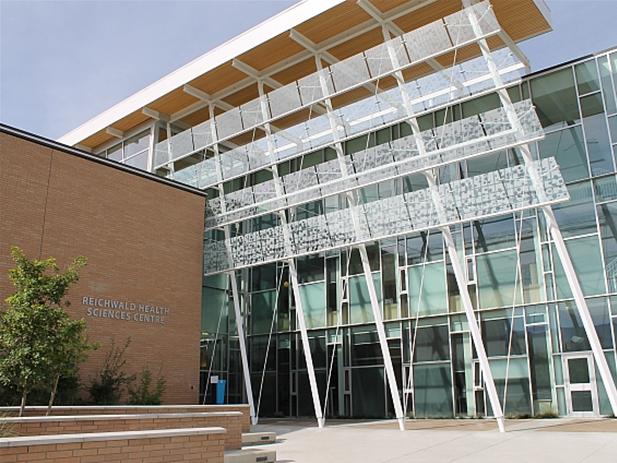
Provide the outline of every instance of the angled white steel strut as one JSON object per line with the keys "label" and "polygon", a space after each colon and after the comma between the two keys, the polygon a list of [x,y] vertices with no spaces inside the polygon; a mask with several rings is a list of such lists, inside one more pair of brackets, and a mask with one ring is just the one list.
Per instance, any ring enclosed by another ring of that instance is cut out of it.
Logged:
{"label": "angled white steel strut", "polygon": [[[321,402],[312,357],[299,285],[296,262],[294,258],[287,259],[292,289],[294,295],[296,310],[296,316],[300,333],[304,356],[306,364],[309,382],[315,414],[319,428],[323,428],[325,421],[322,412]],[[272,140],[272,131],[270,123],[268,122],[268,113],[263,85],[263,80],[257,79],[258,89],[261,100],[261,109],[263,120],[266,121],[263,125],[270,153],[275,153],[275,146]],[[286,213],[284,209],[277,212],[282,226],[285,247],[291,255],[291,239]],[[278,172],[278,165],[275,163],[271,166],[276,194],[278,196],[284,196],[284,188]]]}
{"label": "angled white steel strut", "polygon": [[[570,288],[572,293],[588,339],[590,344],[597,367],[605,387],[614,415],[617,415],[617,389],[605,356],[579,281],[555,216],[550,205],[546,205],[541,207],[551,236],[554,242]],[[498,93],[501,103],[508,115],[509,121],[513,128],[520,130],[521,125],[515,111],[510,97],[506,89],[499,89]],[[497,70],[496,64],[492,58],[486,39],[481,39],[477,42],[486,61],[493,80],[496,86],[502,85],[502,80]],[[469,8],[467,14],[476,36],[482,35],[478,17],[473,9]],[[529,145],[522,145],[521,152],[525,163],[528,167],[533,160]],[[539,178],[532,173],[533,169],[529,169],[532,182],[537,185],[541,184]],[[462,0],[466,6],[471,6],[471,0]],[[539,187],[535,189],[542,191]]]}
{"label": "angled white steel strut", "polygon": [[[502,409],[482,339],[480,330],[475,316],[472,302],[467,285],[467,278],[449,226],[438,227],[441,232],[449,254],[468,324],[473,343],[477,353],[480,366],[493,412],[500,432],[505,432],[504,418]],[[396,71],[394,76],[401,92],[404,107],[409,117],[407,121],[416,137],[416,142],[420,155],[426,155],[427,151],[422,137],[417,119],[414,115],[411,105],[409,96],[406,90],[402,71]],[[391,36],[387,27],[382,26],[382,32],[389,51],[390,58],[394,67],[399,67],[397,55],[390,42]],[[444,209],[438,194],[432,193],[433,203],[439,215],[444,215]],[[424,175],[430,187],[436,187],[435,173],[431,171],[425,171]],[[435,192],[435,188],[430,189]]]}
{"label": "angled white steel strut", "polygon": [[[365,244],[359,244],[358,248],[364,275],[367,285],[372,312],[377,331],[380,348],[382,354],[389,389],[395,412],[395,416],[399,425],[399,430],[405,430],[405,418],[394,369],[387,340],[381,308],[378,298],[367,251]],[[331,97],[326,97],[324,102],[331,129],[336,141],[332,146],[335,150],[343,178],[349,175],[343,144],[338,139],[339,128],[334,113]],[[350,206],[356,206],[358,201],[354,191],[347,191],[346,196]],[[329,94],[328,86],[322,74],[320,74],[320,85],[324,96]],[[356,214],[352,213],[353,226],[359,235],[360,225],[359,218]],[[316,69],[321,72],[323,68],[320,55],[315,55]]]}
{"label": "angled white steel strut", "polygon": [[[234,311],[237,330],[238,334],[243,377],[248,402],[251,421],[253,425],[257,424],[258,418],[255,412],[254,402],[247,351],[246,344],[246,337],[244,327],[244,320],[241,313],[240,302],[240,298],[235,271],[231,270],[226,273],[231,283]],[[219,195],[221,199],[221,207],[224,212],[226,208],[224,196],[222,168],[219,159],[220,155],[217,142],[213,146],[215,156],[219,162],[216,163]],[[229,225],[224,225],[224,231],[225,241],[228,242],[231,236]],[[214,124],[211,124],[213,140],[217,140],[217,136]],[[211,120],[214,116],[214,106],[210,103],[209,110]],[[230,245],[227,245],[229,254],[231,255],[231,250]]]}

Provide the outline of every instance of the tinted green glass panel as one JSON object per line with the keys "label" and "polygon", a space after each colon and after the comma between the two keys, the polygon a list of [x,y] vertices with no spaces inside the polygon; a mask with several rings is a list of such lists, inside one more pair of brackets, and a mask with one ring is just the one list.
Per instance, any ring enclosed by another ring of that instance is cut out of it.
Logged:
{"label": "tinted green glass panel", "polygon": [[607,56],[603,56],[598,58],[598,65],[600,72],[600,76],[604,97],[607,113],[611,114],[617,111],[617,107],[611,81],[610,70],[609,62]]}
{"label": "tinted green glass panel", "polygon": [[515,246],[515,232],[513,216],[509,215],[495,218],[472,222],[475,239],[475,247],[477,252],[483,252],[496,250]]}
{"label": "tinted green glass panel", "polygon": [[602,96],[600,92],[592,94],[580,98],[582,116],[587,117],[602,113],[604,109],[602,101]]}
{"label": "tinted green glass panel", "polygon": [[267,289],[271,289],[276,287],[276,264],[274,263],[252,268],[251,271],[252,279],[251,290],[255,291]]}
{"label": "tinted green glass panel", "polygon": [[516,275],[516,255],[515,251],[506,251],[477,256],[477,277],[479,292],[480,308],[503,307],[508,307],[515,303],[520,303],[520,285],[517,285],[517,296],[514,300],[515,281]]}
{"label": "tinted green glass panel", "polygon": [[[571,240],[566,241],[566,246],[569,252],[576,273],[583,291],[584,295],[592,295],[604,293],[605,289],[600,251],[597,236],[588,237]],[[572,297],[570,289],[564,272],[554,247],[553,251],[555,266],[555,276],[557,287],[557,296],[559,299]]]}
{"label": "tinted green glass panel", "polygon": [[586,139],[587,149],[593,175],[602,175],[614,171],[612,151],[609,139],[606,120],[603,112],[583,119],[583,123]]}
{"label": "tinted green glass panel", "polygon": [[534,401],[541,400],[551,400],[552,396],[551,391],[552,389],[549,364],[550,360],[547,337],[547,325],[529,326],[528,329],[529,356],[531,368],[532,392]]}
{"label": "tinted green glass panel", "polygon": [[276,291],[263,291],[265,292],[253,293],[251,296],[251,334],[260,334],[269,333],[271,328],[273,312],[276,295]]}
{"label": "tinted green glass panel", "polygon": [[593,206],[593,198],[591,184],[589,181],[585,181],[569,185],[568,189],[570,196],[570,200],[553,206],[554,213],[563,235],[567,237],[572,236],[591,233],[596,231],[596,224]]}
{"label": "tinted green glass panel", "polygon": [[218,332],[218,334],[223,334],[227,332],[227,310],[228,302],[226,290],[204,286],[202,296],[203,305],[201,321],[201,327],[202,333],[207,333],[213,335]]}
{"label": "tinted green glass panel", "polygon": [[385,393],[384,372],[383,368],[358,368],[352,370],[353,418],[383,418],[385,414]]}
{"label": "tinted green glass panel", "polygon": [[516,355],[520,355],[525,354],[525,334],[524,319],[521,317],[515,317],[513,323],[511,318],[488,320],[483,320],[481,324],[483,339],[488,356],[497,356]]}
{"label": "tinted green glass panel", "polygon": [[475,99],[462,103],[462,110],[463,118],[469,117],[474,115],[494,109],[500,107],[500,102],[499,98],[497,94],[493,93],[479,97]]}
{"label": "tinted green glass panel", "polygon": [[565,181],[569,182],[587,177],[589,173],[588,170],[582,127],[579,126],[547,134],[545,138],[538,143],[541,158],[555,157]]}
{"label": "tinted green glass panel", "polygon": [[[585,330],[576,307],[573,301],[559,304],[559,319],[561,331],[562,347],[565,352],[590,350],[590,346],[586,334]],[[613,348],[613,344],[611,330],[611,323],[607,304],[605,298],[594,298],[587,300],[588,307],[593,320],[595,328],[601,344],[604,349],[608,349]]]}
{"label": "tinted green glass panel", "polygon": [[[349,278],[350,312],[350,323],[361,323],[372,322],[373,318],[368,288],[364,275]],[[373,278],[375,285],[378,299],[381,307],[381,279],[379,274],[373,274]]]}
{"label": "tinted green glass panel", "polygon": [[423,315],[428,315],[439,314],[447,312],[446,293],[444,266],[443,262],[439,262],[409,267],[408,272],[410,299],[410,308],[412,316]]}
{"label": "tinted green glass panel", "polygon": [[500,169],[508,167],[508,155],[507,151],[502,151],[486,156],[480,156],[466,161],[467,167],[467,176],[470,177],[494,171]]}
{"label": "tinted green glass panel", "polygon": [[613,116],[608,118],[609,127],[611,139],[612,143],[615,144],[617,143],[617,116]]}
{"label": "tinted green glass panel", "polygon": [[598,216],[604,256],[605,261],[607,278],[610,292],[617,291],[617,202],[603,204],[598,207]]}
{"label": "tinted green glass panel", "polygon": [[588,362],[586,358],[573,358],[571,359],[567,359],[568,364],[568,368],[570,383],[575,384],[586,384],[590,382],[590,378]]}
{"label": "tinted green glass panel", "polygon": [[452,383],[450,365],[416,365],[413,369],[414,373],[415,411],[415,416],[419,418],[442,417],[451,417],[453,414],[452,391]]}
{"label": "tinted green glass panel", "polygon": [[325,288],[325,283],[321,282],[322,283],[317,283],[302,285],[299,288],[304,311],[307,328],[313,328],[325,326],[325,311],[326,307]]}
{"label": "tinted green glass panel", "polygon": [[417,362],[447,360],[450,358],[448,336],[448,325],[436,325],[434,326],[419,327],[416,331],[416,337],[414,355],[414,361]]}
{"label": "tinted green glass panel", "polygon": [[592,395],[591,391],[571,391],[572,401],[572,412],[593,412],[593,406]]}
{"label": "tinted green glass panel", "polygon": [[576,65],[575,70],[579,93],[584,94],[599,90],[599,82],[596,69],[595,58],[590,60]]}
{"label": "tinted green glass panel", "polygon": [[[509,362],[505,359],[491,360],[490,365],[494,378],[499,398],[502,403],[503,411],[506,416],[517,416],[531,414],[531,406],[529,382],[529,374],[526,358],[512,358]],[[507,378],[507,391],[505,405],[503,401],[506,380]],[[490,409],[490,402],[487,403]]]}
{"label": "tinted green glass panel", "polygon": [[368,365],[382,365],[383,361],[378,336],[374,326],[363,326],[352,329],[351,366]]}
{"label": "tinted green glass panel", "polygon": [[317,255],[307,256],[297,258],[297,265],[298,279],[300,283],[306,283],[324,280],[324,261],[323,256]]}
{"label": "tinted green glass panel", "polygon": [[610,175],[605,177],[601,177],[593,180],[595,194],[597,202],[606,201],[617,199],[617,184],[616,179],[614,175]]}
{"label": "tinted green glass panel", "polygon": [[536,111],[544,128],[556,126],[571,125],[580,119],[573,74],[571,68],[565,68],[565,69],[544,75],[531,80],[530,82],[533,101],[536,107]]}
{"label": "tinted green glass panel", "polygon": [[431,231],[430,233],[422,232],[419,234],[414,236],[408,237],[406,241],[407,259],[407,264],[417,264],[442,259],[443,257],[443,247],[442,236],[440,232]]}

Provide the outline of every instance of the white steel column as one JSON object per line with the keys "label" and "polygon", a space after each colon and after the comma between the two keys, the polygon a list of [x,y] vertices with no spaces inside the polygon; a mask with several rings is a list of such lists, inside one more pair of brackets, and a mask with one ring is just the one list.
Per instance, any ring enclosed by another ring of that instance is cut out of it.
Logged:
{"label": "white steel column", "polygon": [[[360,244],[358,248],[368,289],[372,312],[376,327],[390,393],[400,430],[405,430],[405,417],[390,353],[383,321],[382,311],[380,306],[365,244]],[[348,176],[347,167],[343,145],[338,139],[338,129],[336,121],[333,115],[333,108],[331,100],[328,96],[324,101],[332,133],[335,140],[334,146],[343,178]],[[354,191],[347,191],[346,196],[351,207],[356,206],[358,201]],[[320,74],[320,84],[323,93],[326,97],[329,93],[327,84],[324,80],[324,74]],[[359,219],[352,211],[353,226],[356,230],[360,230]],[[320,55],[316,54],[315,58],[316,66],[319,71],[323,71]]]}
{"label": "white steel column", "polygon": [[[505,429],[503,411],[500,403],[481,335],[475,315],[467,284],[467,280],[456,245],[449,226],[438,227],[442,234],[454,272],[473,343],[477,353],[480,366],[484,379],[491,406],[497,422],[499,431],[504,433]],[[407,121],[416,137],[416,144],[420,156],[428,154],[421,136],[417,119],[414,115],[409,97],[404,86],[405,82],[401,71],[397,71],[393,75],[401,92],[404,107],[409,117]],[[434,171],[425,171],[424,174],[431,189],[433,202],[439,215],[445,217],[443,206],[435,188],[437,184]],[[395,68],[399,67],[398,59],[390,41],[391,37],[388,28],[384,25],[382,31],[392,63]]]}
{"label": "white steel column", "polygon": [[[295,302],[296,312],[296,317],[298,322],[310,387],[315,414],[319,428],[323,428],[325,421],[322,411],[321,403],[308,336],[305,318],[298,280],[296,263],[293,257],[287,260]],[[277,212],[282,226],[284,241],[284,245],[288,254],[291,254],[291,237],[289,232],[287,218],[285,209]],[[261,101],[261,110],[263,119],[267,121],[269,117],[263,86],[263,82],[260,78],[257,82],[259,94]],[[284,191],[283,186],[278,171],[278,167],[275,162],[271,167],[277,196],[284,196]],[[275,146],[271,139],[272,132],[270,123],[266,121],[263,125],[267,140],[269,151],[274,158],[275,155]]]}
{"label": "white steel column", "polygon": [[[617,389],[599,339],[580,284],[557,221],[550,205],[541,207],[550,233],[553,239],[569,285],[571,290],[588,339],[594,356],[595,361],[606,390],[614,415],[617,415]],[[515,130],[521,130],[521,125],[509,95],[506,89],[500,89],[497,93],[506,112],[510,123]],[[493,80],[497,87],[501,87],[503,83],[490,52],[490,48],[484,38],[477,42],[486,61]],[[468,9],[468,15],[476,37],[482,34],[478,19],[473,9]],[[528,167],[533,160],[529,145],[522,145],[521,152],[525,163]],[[533,169],[529,169],[531,179],[538,191],[542,191],[541,182],[537,175],[532,174]],[[472,2],[468,0],[462,0],[466,6],[471,6]]]}
{"label": "white steel column", "polygon": [[[257,424],[258,418],[255,412],[254,401],[247,351],[246,344],[246,337],[244,327],[244,319],[242,316],[240,304],[240,295],[238,288],[235,271],[231,270],[226,273],[231,281],[232,294],[236,325],[238,334],[241,360],[245,388],[249,405],[251,422],[253,425]],[[224,195],[222,166],[217,142],[213,146],[215,156],[217,160],[217,182],[219,193],[222,213],[226,212],[226,207]],[[224,225],[224,232],[225,242],[229,244],[231,235],[229,225]],[[214,107],[211,103],[209,106],[210,120],[214,122]],[[217,140],[217,136],[214,123],[212,123],[211,128],[213,140]],[[228,253],[231,257],[231,249],[230,245],[226,244]]]}

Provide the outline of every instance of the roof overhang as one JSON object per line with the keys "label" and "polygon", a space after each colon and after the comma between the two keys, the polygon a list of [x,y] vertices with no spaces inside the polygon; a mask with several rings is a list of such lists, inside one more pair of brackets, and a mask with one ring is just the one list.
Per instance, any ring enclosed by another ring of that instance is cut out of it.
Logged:
{"label": "roof overhang", "polygon": [[[223,109],[242,104],[257,96],[256,79],[260,78],[271,88],[288,83],[315,71],[314,54],[316,50],[333,60],[343,59],[382,42],[380,17],[404,33],[461,9],[461,0],[304,0],[245,32],[167,75],[59,138],[58,142],[94,150],[114,139],[113,133],[127,133],[132,129],[154,119],[171,120],[190,126],[209,118],[207,104],[212,103]],[[543,0],[492,0],[495,13],[508,38],[517,42],[551,30],[548,10]]]}

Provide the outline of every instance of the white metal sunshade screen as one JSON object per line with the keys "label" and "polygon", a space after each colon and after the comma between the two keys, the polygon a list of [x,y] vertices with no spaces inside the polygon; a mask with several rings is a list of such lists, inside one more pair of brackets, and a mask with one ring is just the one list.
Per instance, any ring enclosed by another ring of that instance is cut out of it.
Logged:
{"label": "white metal sunshade screen", "polygon": [[[225,240],[207,242],[205,246],[205,274],[211,274],[334,249],[464,221],[474,220],[570,199],[554,157],[535,162],[528,167],[520,165],[412,192],[406,193],[294,222],[288,223],[290,242],[285,239],[282,225],[242,235]],[[537,175],[543,188],[536,190],[531,179],[531,175]]]}
{"label": "white metal sunshade screen", "polygon": [[[237,147],[222,154],[220,161],[223,171],[223,180],[228,181],[259,170],[278,162],[296,157],[326,147],[337,141],[342,141],[357,137],[372,131],[401,122],[409,116],[402,106],[401,88],[396,87],[334,110],[333,115],[337,121],[336,132],[332,129],[328,115],[318,115],[291,127],[272,133],[274,149],[272,153],[265,137]],[[459,98],[471,96],[485,91],[493,87],[485,60],[478,58],[405,84],[403,89],[411,98],[411,107],[418,115],[452,103]],[[209,188],[217,183],[218,160],[210,158],[175,173],[173,179],[199,188]],[[499,70],[506,81],[517,76],[524,66],[507,50],[503,49],[494,53]],[[173,137],[170,143],[177,137],[184,137],[180,143],[188,147],[192,145],[190,132],[212,130],[202,124]],[[462,84],[464,93],[449,83],[451,77]],[[157,153],[165,155],[167,148],[161,142],[157,146]],[[197,150],[186,151],[187,155]]]}
{"label": "white metal sunshade screen", "polygon": [[[415,136],[409,136],[363,150],[346,157],[347,171],[354,174],[343,177],[338,160],[328,161],[281,177],[284,188],[284,195],[277,195],[274,179],[212,199],[207,202],[206,219],[206,229],[218,227],[333,195],[379,182],[423,171],[446,164],[463,160],[537,140],[544,135],[530,99],[515,104],[516,113],[523,129],[515,132],[508,121],[507,115],[502,107],[425,131],[421,136],[428,154],[420,156]],[[221,201],[225,203],[227,213],[223,213]]]}
{"label": "white metal sunshade screen", "polygon": [[[156,168],[200,150],[209,148],[218,142],[226,140],[257,128],[267,122],[273,121],[321,102],[408,68],[474,43],[480,38],[485,38],[500,32],[500,27],[487,1],[472,6],[480,19],[481,37],[475,35],[465,9],[388,41],[272,91],[265,96],[266,118],[261,110],[261,97],[216,116],[213,121],[207,121],[157,144],[155,151],[154,164]],[[465,91],[472,91],[488,79],[488,70],[484,74],[486,79],[478,79],[477,75],[469,82],[468,74],[477,74],[484,63],[480,60],[472,60],[473,64],[460,64],[449,70],[431,74],[422,80],[423,85],[414,90],[410,88],[410,94],[423,100],[433,86],[443,94],[444,88],[443,82],[451,81],[452,74],[459,82],[467,82]],[[396,56],[394,61],[387,48],[393,49]],[[422,93],[417,92],[419,88],[423,89]]]}

